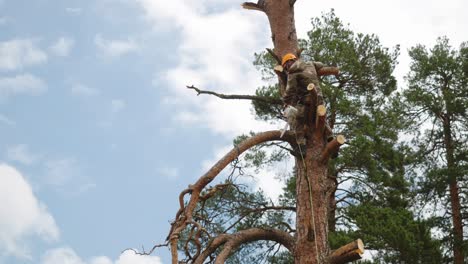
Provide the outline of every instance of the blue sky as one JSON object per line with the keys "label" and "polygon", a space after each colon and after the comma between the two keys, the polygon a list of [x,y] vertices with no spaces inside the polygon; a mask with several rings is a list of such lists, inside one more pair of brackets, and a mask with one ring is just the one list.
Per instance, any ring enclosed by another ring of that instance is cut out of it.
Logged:
{"label": "blue sky", "polygon": [[[169,263],[168,251],[163,249],[155,253],[156,257],[139,257],[130,253],[120,254],[124,248],[147,248],[164,240],[169,229],[169,222],[177,211],[177,194],[200,175],[230,147],[233,137],[242,133],[282,127],[284,124],[265,124],[254,119],[248,102],[229,102],[193,94],[184,87],[191,84],[220,92],[252,94],[262,82],[259,74],[252,65],[253,53],[271,46],[267,19],[261,13],[242,10],[238,0],[165,1],[159,0],[97,0],[93,1],[21,0],[0,0],[0,263],[63,263],[82,264]],[[462,0],[434,1],[378,1],[332,1],[322,2],[299,0],[296,6],[296,20],[299,36],[305,36],[310,18],[335,7],[337,15],[359,32],[376,33],[387,47],[402,44],[402,55],[396,73],[400,80],[408,68],[406,49],[418,43],[432,45],[438,36],[447,35],[455,46],[468,38],[468,20],[464,14],[468,7]],[[253,186],[261,186],[272,198],[277,195],[281,187],[274,175],[288,170],[290,163],[260,172]]]}

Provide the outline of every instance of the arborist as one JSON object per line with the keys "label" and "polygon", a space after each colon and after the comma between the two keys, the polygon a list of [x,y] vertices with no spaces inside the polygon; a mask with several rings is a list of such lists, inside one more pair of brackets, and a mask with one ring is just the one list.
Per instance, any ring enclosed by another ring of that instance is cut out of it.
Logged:
{"label": "arborist", "polygon": [[298,124],[304,124],[305,99],[309,92],[307,88],[311,84],[317,92],[317,105],[323,104],[323,98],[318,80],[318,73],[321,69],[323,70],[327,69],[325,74],[337,74],[337,67],[326,67],[320,62],[305,62],[299,59],[293,53],[288,53],[282,57],[282,66],[283,70],[287,75],[287,81],[286,90],[283,99],[285,106],[285,116],[290,127],[290,128],[296,132],[296,139],[301,155],[305,156],[306,140],[304,132],[304,127],[299,127]]}
{"label": "arborist", "polygon": [[322,104],[323,100],[319,86],[317,72],[323,67],[324,67],[322,63],[318,62],[305,62],[299,59],[292,53],[288,53],[282,57],[282,66],[287,75],[287,83],[285,95],[283,96],[283,100],[286,105],[296,106],[298,104],[304,104],[304,99],[308,92],[307,87],[310,83],[314,84],[317,90],[319,98],[318,104]]}

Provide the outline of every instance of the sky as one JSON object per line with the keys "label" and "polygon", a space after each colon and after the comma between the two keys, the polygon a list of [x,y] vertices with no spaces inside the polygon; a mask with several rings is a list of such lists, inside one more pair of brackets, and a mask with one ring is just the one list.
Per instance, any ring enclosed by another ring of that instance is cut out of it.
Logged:
{"label": "sky", "polygon": [[[270,124],[255,120],[249,102],[225,101],[207,96],[198,96],[184,87],[192,84],[200,88],[225,93],[252,94],[262,83],[260,74],[252,64],[253,54],[271,46],[269,27],[265,15],[259,12],[243,10],[238,0],[78,0],[0,0],[0,264],[32,263],[51,264],[157,264],[170,262],[168,249],[161,249],[152,256],[140,256],[124,249],[133,248],[139,251],[164,241],[178,206],[177,198],[180,191],[192,183],[229,149],[235,136],[248,132],[282,128],[285,124]],[[427,1],[404,1],[338,0],[320,1],[298,0],[296,4],[296,23],[299,37],[305,37],[310,27],[310,19],[334,8],[337,15],[355,31],[377,34],[384,46],[391,47],[401,44],[401,54],[395,74],[401,87],[409,64],[407,49],[419,43],[432,47],[437,37],[447,35],[455,47],[468,39],[468,4],[465,0]],[[290,163],[261,171],[252,182],[253,188],[261,188],[274,199],[281,190],[281,183],[276,176],[292,167]]]}

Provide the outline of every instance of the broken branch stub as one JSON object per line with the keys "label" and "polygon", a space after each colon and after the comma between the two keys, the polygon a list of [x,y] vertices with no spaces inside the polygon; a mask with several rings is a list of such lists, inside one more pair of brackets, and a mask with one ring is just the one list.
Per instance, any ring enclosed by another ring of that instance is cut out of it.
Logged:
{"label": "broken branch stub", "polygon": [[328,143],[322,153],[320,162],[324,163],[328,160],[331,155],[337,153],[340,147],[344,144],[346,140],[344,136],[342,135],[338,135],[338,136]]}
{"label": "broken branch stub", "polygon": [[363,254],[364,254],[364,245],[361,239],[358,239],[341,247],[333,251],[330,255],[328,259],[328,263],[333,264],[340,264],[347,263],[361,259]]}

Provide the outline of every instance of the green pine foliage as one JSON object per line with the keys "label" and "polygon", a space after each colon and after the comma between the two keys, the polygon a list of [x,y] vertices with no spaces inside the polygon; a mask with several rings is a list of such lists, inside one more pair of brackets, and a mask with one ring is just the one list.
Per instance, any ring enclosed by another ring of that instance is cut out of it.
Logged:
{"label": "green pine foliage", "polygon": [[466,240],[458,241],[454,238],[452,216],[452,206],[454,201],[450,199],[449,188],[450,183],[455,184],[459,187],[459,202],[461,206],[462,224],[466,230],[468,212],[466,207],[468,196],[468,156],[468,43],[463,43],[458,50],[451,47],[449,41],[445,36],[437,39],[436,45],[430,49],[422,45],[417,45],[409,50],[409,54],[412,60],[409,74],[407,75],[408,87],[404,93],[408,113],[414,120],[410,131],[416,131],[413,140],[419,155],[419,168],[418,189],[421,205],[434,210],[429,215],[434,217],[434,222],[438,229],[440,238],[444,245],[446,263],[452,262],[453,251],[451,252],[454,243],[462,244],[465,252],[465,262],[468,254]]}

